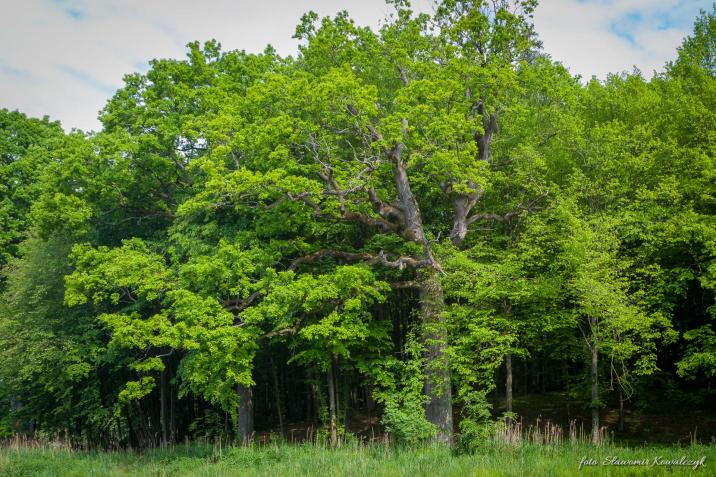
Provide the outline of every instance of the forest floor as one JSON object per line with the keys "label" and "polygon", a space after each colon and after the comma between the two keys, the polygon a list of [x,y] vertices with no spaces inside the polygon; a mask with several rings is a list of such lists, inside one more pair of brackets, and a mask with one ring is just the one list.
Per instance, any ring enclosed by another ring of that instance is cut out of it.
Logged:
{"label": "forest floor", "polygon": [[[138,476],[213,476],[367,476],[371,477],[392,476],[618,476],[716,475],[716,446],[662,447],[626,447],[577,445],[504,447],[487,449],[472,455],[456,455],[443,448],[425,448],[409,450],[398,450],[379,445],[347,444],[337,450],[314,444],[277,444],[244,448],[193,445],[151,450],[139,453],[129,451],[107,452],[84,452],[45,448],[0,448],[0,475],[7,477],[33,476]],[[682,461],[682,465],[665,465],[666,460]],[[625,465],[625,461],[642,461],[642,464]],[[704,464],[683,465],[702,459]],[[586,459],[591,459],[591,465],[579,465]]]}
{"label": "forest floor", "polygon": [[[696,443],[716,445],[716,410],[707,406],[690,406],[674,400],[665,399],[650,403],[648,407],[638,408],[629,405],[625,406],[625,426],[623,431],[618,430],[618,410],[610,406],[601,412],[602,425],[607,427],[606,437],[616,445],[636,446],[641,445],[686,446]],[[536,429],[544,433],[549,426],[558,426],[564,438],[568,438],[570,426],[574,427],[579,441],[587,440],[591,424],[590,410],[566,392],[547,392],[515,396],[513,408],[518,415],[522,431],[528,434]],[[384,430],[376,413],[355,410],[347,427],[348,431],[364,442],[381,443],[385,439]],[[315,441],[317,430],[315,423],[298,421],[286,423],[285,439],[293,444]],[[276,439],[277,429],[264,425],[257,428],[255,440],[262,445]],[[492,399],[497,415],[505,410],[504,399]],[[459,422],[455,422],[455,431],[459,431]],[[455,407],[456,415],[460,415],[460,408]]]}
{"label": "forest floor", "polygon": [[[588,444],[589,413],[566,393],[543,393],[515,397],[514,408],[520,417],[520,445],[489,444],[474,454],[459,454],[443,448],[396,449],[387,445],[379,419],[373,414],[354,414],[349,430],[355,437],[336,450],[321,444],[321,432],[309,423],[289,423],[286,427],[286,442],[277,442],[277,432],[258,431],[252,447],[234,447],[219,443],[188,444],[162,449],[151,449],[140,452],[127,450],[111,452],[75,451],[49,443],[38,445],[0,445],[0,477],[39,476],[354,476],[378,477],[383,476],[608,476],[716,475],[716,414],[712,410],[686,406],[665,399],[644,409],[626,408],[626,431],[615,432],[618,414],[614,409],[604,409],[602,420],[609,430],[606,435],[608,444],[597,447]],[[658,464],[684,458],[683,464],[705,458],[703,466]],[[613,458],[623,461],[642,461],[642,465],[617,465]],[[494,403],[499,410],[505,404],[498,401]],[[587,459],[591,465],[579,465]],[[559,429],[556,441],[554,429]]]}
{"label": "forest floor", "polygon": [[[618,431],[618,409],[610,407],[601,412],[602,425],[608,427],[608,437],[617,444],[630,446],[652,444],[686,446],[696,441],[709,444],[716,445],[716,410],[687,405],[665,398],[660,401],[650,403],[648,407],[641,409],[632,407],[627,403],[625,410],[625,431]],[[585,408],[565,392],[548,392],[540,394],[530,394],[515,397],[513,408],[519,416],[525,430],[531,427],[543,427],[549,423],[559,425],[566,433],[571,424],[577,427],[579,433],[589,433],[591,419],[589,409]],[[504,402],[498,400],[494,403],[498,410],[504,410]]]}

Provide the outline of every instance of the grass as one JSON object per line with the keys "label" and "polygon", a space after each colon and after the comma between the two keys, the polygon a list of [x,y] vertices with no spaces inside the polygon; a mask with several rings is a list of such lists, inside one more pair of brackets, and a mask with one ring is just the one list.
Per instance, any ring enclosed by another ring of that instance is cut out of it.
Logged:
{"label": "grass", "polygon": [[[662,447],[639,447],[629,448],[613,446],[594,447],[584,444],[495,446],[471,455],[456,455],[443,448],[428,447],[410,450],[392,449],[382,445],[347,444],[337,450],[317,444],[271,444],[245,448],[196,445],[150,450],[141,453],[129,451],[105,452],[74,451],[46,446],[35,448],[0,448],[0,475],[5,477],[34,476],[262,476],[411,476],[617,476],[716,475],[716,446]],[[696,470],[689,467],[669,466],[605,466],[602,461],[613,456],[626,460],[678,459],[682,457],[694,460],[705,456],[705,465]],[[594,459],[599,465],[578,468],[583,457]]]}

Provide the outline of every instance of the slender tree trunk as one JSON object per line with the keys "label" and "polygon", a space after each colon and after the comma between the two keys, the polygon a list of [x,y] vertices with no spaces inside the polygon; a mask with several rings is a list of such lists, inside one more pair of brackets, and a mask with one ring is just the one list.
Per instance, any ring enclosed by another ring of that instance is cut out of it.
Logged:
{"label": "slender tree trunk", "polygon": [[365,396],[365,407],[367,411],[367,417],[369,425],[372,430],[372,411],[374,407],[374,401],[373,401],[369,386],[365,384],[364,388]]}
{"label": "slender tree trunk", "polygon": [[321,386],[317,383],[314,383],[312,388],[313,392],[314,416],[313,421],[316,422],[320,421],[322,409],[324,408],[324,396],[322,392]]}
{"label": "slender tree trunk", "polygon": [[278,420],[280,435],[285,438],[284,419],[283,415],[284,413],[282,403],[279,380],[278,375],[277,368],[274,361],[273,356],[270,355],[270,365],[272,374],[276,408],[277,410]]}
{"label": "slender tree trunk", "polygon": [[[593,337],[594,341],[590,346],[591,356],[591,403],[592,425],[592,439],[593,443],[598,444],[600,440],[600,435],[599,428],[600,424],[599,417],[599,394],[598,371],[598,346],[596,341],[596,337]],[[592,328],[592,329],[596,329],[596,322]]]}
{"label": "slender tree trunk", "polygon": [[336,397],[335,388],[334,365],[332,360],[328,368],[327,376],[328,386],[329,402],[330,424],[330,440],[332,446],[336,446],[338,441],[337,428],[337,420]]}
{"label": "slender tree trunk", "polygon": [[176,443],[178,438],[177,436],[176,413],[176,391],[175,386],[170,383],[170,388],[169,386],[170,394],[170,415],[169,419],[170,425],[170,442]]}
{"label": "slender tree trunk", "polygon": [[250,441],[254,432],[253,423],[253,395],[252,388],[239,384],[237,387],[237,392],[239,400],[237,412],[237,425],[238,437],[240,438],[243,445],[247,445]]}
{"label": "slender tree trunk", "polygon": [[314,386],[312,382],[306,381],[307,387],[305,412],[306,420],[310,422],[310,423],[314,423],[315,419],[315,414],[314,407],[315,409],[314,400]]}
{"label": "slender tree trunk", "polygon": [[624,404],[624,400],[623,391],[620,385],[617,385],[618,392],[619,406],[619,411],[618,430],[622,433],[625,429],[625,425]]}
{"label": "slender tree trunk", "polygon": [[161,371],[160,378],[160,423],[162,440],[161,443],[162,447],[167,447],[168,443],[168,433],[167,410],[167,371],[166,367]]}
{"label": "slender tree trunk", "polygon": [[351,388],[352,390],[351,382],[352,374],[345,373],[342,380],[343,384],[342,388],[343,404],[343,426],[347,431],[350,417],[351,395]]}
{"label": "slender tree trunk", "polygon": [[531,364],[531,368],[532,392],[536,394],[540,392],[540,386],[539,388],[540,378],[539,356],[536,352]]}
{"label": "slender tree trunk", "polygon": [[506,409],[509,414],[513,411],[513,385],[512,362],[512,358],[511,353],[507,353],[505,357],[506,379],[505,385],[506,397]]}
{"label": "slender tree trunk", "polygon": [[420,302],[423,320],[423,334],[422,338],[426,353],[426,370],[425,393],[429,400],[426,406],[426,418],[438,428],[437,441],[448,445],[452,443],[452,432],[453,428],[451,384],[449,364],[447,353],[447,332],[445,323],[441,313],[444,305],[443,291],[436,272],[433,268],[421,271],[420,294]]}

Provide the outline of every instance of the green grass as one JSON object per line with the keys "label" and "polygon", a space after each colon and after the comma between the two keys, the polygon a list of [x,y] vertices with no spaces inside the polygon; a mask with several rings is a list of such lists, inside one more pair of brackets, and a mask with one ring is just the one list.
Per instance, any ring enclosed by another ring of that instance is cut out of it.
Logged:
{"label": "green grass", "polygon": [[[336,450],[312,444],[308,445],[271,445],[247,448],[233,447],[220,449],[212,446],[194,446],[152,450],[141,453],[127,451],[113,452],[72,452],[62,449],[40,448],[0,449],[0,476],[210,476],[410,476],[614,476],[716,475],[716,446],[626,448],[613,446],[597,448],[585,445],[541,446],[526,445],[519,448],[494,448],[472,455],[453,455],[449,450],[431,447],[414,450],[391,450],[382,446],[348,445]],[[683,456],[691,460],[706,456],[705,466],[695,471],[686,467],[638,466],[621,467],[600,465],[578,469],[580,460],[585,456],[592,458],[601,464],[605,457],[616,456],[625,460],[664,458],[677,459]]]}

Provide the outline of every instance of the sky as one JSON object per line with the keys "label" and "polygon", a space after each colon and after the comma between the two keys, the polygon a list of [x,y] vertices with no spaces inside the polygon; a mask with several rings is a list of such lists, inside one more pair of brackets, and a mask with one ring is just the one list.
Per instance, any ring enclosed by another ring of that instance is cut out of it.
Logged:
{"label": "sky", "polygon": [[[347,9],[357,24],[377,27],[390,10],[383,0],[15,0],[0,0],[0,108],[18,109],[30,116],[59,119],[66,129],[96,130],[101,127],[96,115],[112,94],[121,86],[124,74],[146,71],[151,58],[183,58],[189,41],[217,39],[225,50],[237,49],[260,53],[269,42],[281,55],[295,54],[298,42],[291,37],[303,12],[313,10],[323,17]],[[683,37],[691,33],[693,22],[701,9],[710,9],[713,0],[541,0],[533,21],[547,53],[584,78],[605,78],[607,74],[639,68],[648,78],[674,57]],[[412,0],[414,10],[431,11],[431,0]]]}

